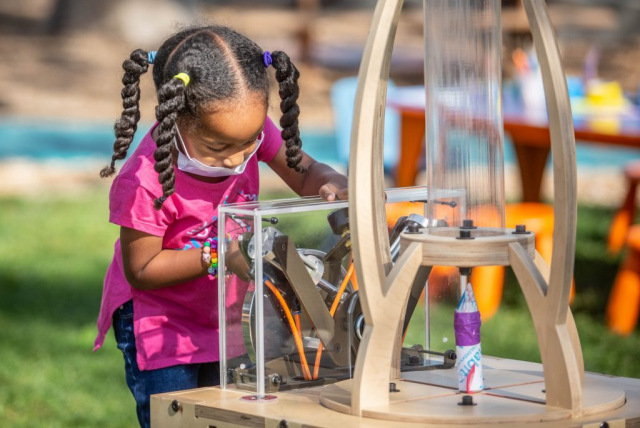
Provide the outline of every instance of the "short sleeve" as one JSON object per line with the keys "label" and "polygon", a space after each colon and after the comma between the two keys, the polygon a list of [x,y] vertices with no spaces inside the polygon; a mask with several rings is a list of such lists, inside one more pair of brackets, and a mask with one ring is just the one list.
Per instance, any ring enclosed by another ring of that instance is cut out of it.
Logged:
{"label": "short sleeve", "polygon": [[162,237],[170,223],[169,218],[169,200],[166,201],[161,210],[154,209],[154,200],[158,197],[142,186],[137,181],[121,177],[117,177],[113,183],[111,189],[109,201],[110,214],[109,221],[117,225],[130,228],[156,236]]}
{"label": "short sleeve", "polygon": [[258,150],[257,154],[258,160],[267,163],[271,161],[275,156],[283,143],[280,131],[269,117],[267,117],[265,122],[264,131],[264,139]]}

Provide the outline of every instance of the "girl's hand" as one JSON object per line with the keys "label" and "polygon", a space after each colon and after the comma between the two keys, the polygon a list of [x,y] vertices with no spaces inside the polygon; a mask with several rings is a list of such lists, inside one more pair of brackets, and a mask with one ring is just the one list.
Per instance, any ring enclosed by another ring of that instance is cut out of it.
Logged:
{"label": "girl's hand", "polygon": [[345,185],[341,185],[333,182],[330,182],[320,187],[319,194],[323,199],[327,201],[344,200],[348,200],[348,190]]}
{"label": "girl's hand", "polygon": [[226,268],[229,272],[234,274],[243,281],[248,282],[253,279],[249,276],[250,266],[241,252],[237,240],[233,239],[230,243],[227,252],[225,256]]}

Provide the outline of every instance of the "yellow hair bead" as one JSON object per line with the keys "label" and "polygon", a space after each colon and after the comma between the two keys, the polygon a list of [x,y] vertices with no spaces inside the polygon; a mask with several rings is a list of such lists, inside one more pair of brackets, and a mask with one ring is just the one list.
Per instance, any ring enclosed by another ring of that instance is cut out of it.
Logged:
{"label": "yellow hair bead", "polygon": [[190,77],[186,73],[182,72],[177,74],[172,78],[182,80],[184,83],[185,87],[188,85],[190,81]]}

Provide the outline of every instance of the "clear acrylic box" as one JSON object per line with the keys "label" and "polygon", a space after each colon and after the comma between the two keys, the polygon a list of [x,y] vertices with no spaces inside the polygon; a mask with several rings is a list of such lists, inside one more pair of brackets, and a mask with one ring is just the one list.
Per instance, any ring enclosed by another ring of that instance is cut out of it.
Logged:
{"label": "clear acrylic box", "polygon": [[[357,280],[352,268],[347,201],[328,202],[316,197],[267,201],[220,205],[218,223],[219,239],[218,260],[221,387],[245,390],[259,398],[269,393],[332,383],[352,377],[357,351],[364,325],[364,318],[360,309]],[[429,313],[434,310],[434,304],[420,303],[426,280],[425,276],[409,303],[410,312],[415,313],[410,334],[406,338],[402,358],[402,369],[420,369],[446,364],[446,357],[425,353],[430,350]],[[428,224],[423,212],[428,193],[424,186],[386,190],[388,215],[392,207],[400,207],[394,212],[406,212],[398,219],[389,220],[391,254],[394,259],[400,254],[399,234],[411,224],[423,228]],[[449,191],[438,196],[443,200],[464,200],[459,191]],[[451,204],[451,218],[458,217],[465,204]],[[456,294],[458,286],[438,291]],[[451,325],[445,328],[452,331],[453,315],[451,311]]]}

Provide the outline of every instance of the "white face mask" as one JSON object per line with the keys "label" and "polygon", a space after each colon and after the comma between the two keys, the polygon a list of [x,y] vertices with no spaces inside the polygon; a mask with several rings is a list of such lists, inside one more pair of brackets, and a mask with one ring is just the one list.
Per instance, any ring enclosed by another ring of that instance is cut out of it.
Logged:
{"label": "white face mask", "polygon": [[[225,177],[234,175],[238,175],[243,173],[249,160],[254,156],[261,144],[264,138],[264,132],[262,132],[256,142],[256,147],[246,158],[242,164],[234,168],[218,167],[210,166],[206,165],[189,155],[179,130],[177,126],[175,126],[177,138],[174,138],[174,142],[178,150],[178,156],[177,165],[178,169],[184,172],[195,174],[200,176],[213,177]],[[179,140],[181,147],[177,144]]]}

